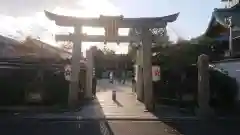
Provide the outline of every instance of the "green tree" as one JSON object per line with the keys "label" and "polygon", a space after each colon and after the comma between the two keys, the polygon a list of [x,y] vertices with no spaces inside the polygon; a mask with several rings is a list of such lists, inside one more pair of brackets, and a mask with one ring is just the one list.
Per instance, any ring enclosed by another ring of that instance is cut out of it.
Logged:
{"label": "green tree", "polygon": [[115,51],[105,46],[104,47],[102,50],[102,52],[106,55],[114,55],[115,53]]}
{"label": "green tree", "polygon": [[174,44],[169,47],[161,48],[158,50],[158,54],[155,59],[155,61],[157,61],[167,68],[180,68],[188,65],[195,64],[196,64],[198,56],[202,54],[206,54],[212,56],[213,53],[214,55],[213,49],[212,51],[211,46],[213,42],[213,40],[212,40],[202,36],[191,40],[183,40],[179,41],[175,44]]}
{"label": "green tree", "polygon": [[[166,28],[152,28],[154,29],[149,29],[149,30],[152,34],[152,47],[153,52],[158,52],[162,47],[166,47],[171,46],[172,42],[169,39],[169,35],[168,37]],[[128,47],[128,55],[132,60],[136,60],[136,55],[138,47],[139,46],[135,43],[130,43]],[[132,28],[129,33],[129,35],[133,35],[136,34]]]}

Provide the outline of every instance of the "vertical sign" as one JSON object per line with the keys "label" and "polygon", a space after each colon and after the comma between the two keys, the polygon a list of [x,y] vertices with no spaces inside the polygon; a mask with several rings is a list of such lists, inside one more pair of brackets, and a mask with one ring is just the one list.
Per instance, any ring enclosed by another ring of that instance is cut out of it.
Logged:
{"label": "vertical sign", "polygon": [[93,76],[95,76],[95,68],[93,68]]}
{"label": "vertical sign", "polygon": [[153,82],[158,81],[160,80],[160,74],[161,76],[160,71],[160,66],[152,66],[152,81],[155,81]]}
{"label": "vertical sign", "polygon": [[136,82],[137,80],[139,67],[138,65],[135,65],[135,70],[134,75],[135,73],[135,78],[134,78]]}

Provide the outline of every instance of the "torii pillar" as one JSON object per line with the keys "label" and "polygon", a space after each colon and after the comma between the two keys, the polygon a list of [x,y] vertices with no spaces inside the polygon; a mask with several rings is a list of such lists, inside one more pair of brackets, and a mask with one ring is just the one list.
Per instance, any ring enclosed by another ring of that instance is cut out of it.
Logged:
{"label": "torii pillar", "polygon": [[92,98],[93,94],[92,96],[92,88],[93,90],[92,86],[93,72],[94,65],[93,60],[93,51],[94,50],[90,49],[86,51],[87,65],[87,75],[86,77],[87,81],[86,79],[87,84],[86,85],[85,98],[89,98],[88,99]]}
{"label": "torii pillar", "polygon": [[142,60],[143,72],[143,76],[144,92],[144,102],[147,110],[149,111],[153,111],[154,109],[154,99],[152,81],[152,50],[151,52],[152,44],[152,34],[149,30],[149,28],[145,27],[146,28],[142,28]]}
{"label": "torii pillar", "polygon": [[141,41],[140,45],[141,44],[138,48],[137,53],[137,59],[136,63],[137,67],[137,80],[136,84],[137,92],[136,90],[138,100],[141,101],[143,101],[147,110],[152,111],[154,110],[154,102],[152,80],[152,54],[151,50],[152,44],[152,33],[150,32],[148,27],[144,27],[142,28]]}
{"label": "torii pillar", "polygon": [[80,64],[81,57],[81,51],[82,41],[78,38],[76,38],[81,36],[82,27],[80,26],[74,26],[74,32],[72,41],[73,43],[72,55],[71,64],[72,71],[71,76],[69,88],[68,102],[69,106],[75,106],[78,102],[78,92],[80,92],[79,83]]}

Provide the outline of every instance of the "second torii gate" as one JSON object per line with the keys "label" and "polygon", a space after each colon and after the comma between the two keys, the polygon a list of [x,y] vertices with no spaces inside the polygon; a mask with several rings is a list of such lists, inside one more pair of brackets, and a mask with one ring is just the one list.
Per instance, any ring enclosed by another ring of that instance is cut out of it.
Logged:
{"label": "second torii gate", "polygon": [[[152,75],[151,70],[152,64],[151,59],[152,55],[151,51],[152,41],[152,34],[148,29],[155,28],[162,28],[166,27],[167,23],[175,21],[178,17],[178,13],[168,16],[163,17],[147,18],[123,18],[123,16],[101,16],[98,18],[78,18],[74,17],[57,15],[49,12],[45,11],[46,16],[51,20],[54,20],[56,25],[63,26],[74,27],[74,33],[69,35],[56,35],[56,41],[69,41],[73,42],[72,59],[72,72],[70,84],[69,95],[69,105],[71,106],[77,103],[77,92],[79,91],[78,84],[80,68],[79,63],[81,56],[81,44],[84,40],[84,42],[105,42],[103,43],[112,42],[118,42],[116,43],[125,42],[137,42],[138,44],[142,43],[143,55],[143,72],[144,92],[145,96],[144,97],[144,102],[147,110],[153,110],[153,100],[152,79],[151,81]],[[105,36],[95,35],[86,35],[82,33],[82,26],[101,27],[105,27]],[[118,28],[136,28],[141,30],[141,34],[136,36],[118,36]],[[91,89],[87,89],[85,97],[91,97]]]}

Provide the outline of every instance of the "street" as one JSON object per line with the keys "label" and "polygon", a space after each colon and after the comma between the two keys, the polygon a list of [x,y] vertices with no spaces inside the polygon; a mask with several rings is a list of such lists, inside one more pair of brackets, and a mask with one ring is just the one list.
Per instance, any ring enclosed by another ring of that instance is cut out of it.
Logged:
{"label": "street", "polygon": [[[219,135],[238,134],[240,133],[239,128],[240,120],[223,120],[201,121],[198,120],[193,117],[188,118],[177,115],[174,117],[156,117],[149,112],[144,112],[143,105],[135,100],[134,96],[128,91],[130,86],[119,84],[114,84],[110,85],[106,80],[100,82],[100,86],[98,86],[97,98],[94,102],[87,105],[81,110],[77,112],[53,113],[27,114],[16,113],[10,114],[4,113],[0,114],[0,132],[5,135],[17,135],[21,134],[28,135],[75,135],[79,134],[94,135],[181,135],[211,135],[215,134]],[[111,101],[111,89],[117,89],[117,97],[118,103]],[[168,113],[173,116],[175,113]]]}
{"label": "street", "polygon": [[165,121],[167,122],[159,121],[127,121],[129,120],[121,121],[113,121],[115,120],[107,121],[90,120],[88,121],[51,121],[23,120],[13,120],[9,121],[0,121],[0,132],[4,135],[17,135],[21,134],[28,135],[50,135],[54,134],[59,135],[76,135],[83,134],[90,135],[88,134],[95,135],[144,135],[148,134],[149,135],[177,135],[181,134],[186,135],[211,135],[215,134],[220,135],[239,134],[239,129],[238,129],[240,122],[238,121],[228,121],[208,122],[208,123],[196,121],[183,121],[185,120],[177,121]]}
{"label": "street", "polygon": [[0,123],[0,128],[1,134],[12,135],[17,135],[21,134],[28,135],[54,135],[52,134],[61,135],[77,135],[81,134],[96,135],[100,135],[107,134],[108,131],[103,121],[85,121],[81,122],[75,121],[41,121],[31,120],[27,119],[29,120],[22,120],[2,121]]}

